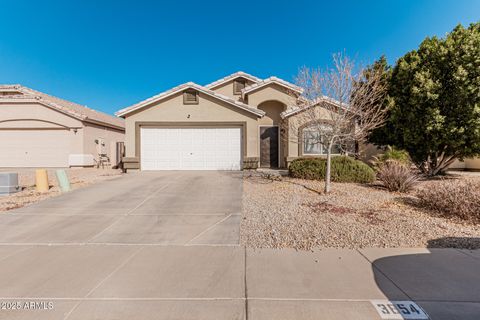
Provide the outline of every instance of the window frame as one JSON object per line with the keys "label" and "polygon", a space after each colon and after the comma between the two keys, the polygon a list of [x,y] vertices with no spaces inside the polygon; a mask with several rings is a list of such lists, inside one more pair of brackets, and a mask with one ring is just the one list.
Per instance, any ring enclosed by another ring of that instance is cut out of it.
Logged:
{"label": "window frame", "polygon": [[[321,145],[320,146],[320,152],[322,153],[306,153],[305,150],[306,142],[305,133],[308,132],[318,133],[318,131],[310,129],[309,131],[309,127],[307,127],[302,130],[301,139],[301,155],[304,156],[326,156],[327,154],[326,149],[327,147],[321,142],[316,142]],[[341,155],[341,145],[339,144],[335,144],[332,148],[332,149],[337,145],[339,150],[340,150],[340,153],[333,153],[332,151],[331,155]],[[321,138],[317,140],[323,140]]]}

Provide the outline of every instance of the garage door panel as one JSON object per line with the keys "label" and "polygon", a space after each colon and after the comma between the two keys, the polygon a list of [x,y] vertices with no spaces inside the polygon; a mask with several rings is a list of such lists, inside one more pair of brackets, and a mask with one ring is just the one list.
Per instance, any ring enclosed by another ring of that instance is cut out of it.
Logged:
{"label": "garage door panel", "polygon": [[241,170],[241,128],[141,128],[141,166],[142,170]]}
{"label": "garage door panel", "polygon": [[70,147],[70,132],[67,130],[0,130],[0,167],[67,167]]}

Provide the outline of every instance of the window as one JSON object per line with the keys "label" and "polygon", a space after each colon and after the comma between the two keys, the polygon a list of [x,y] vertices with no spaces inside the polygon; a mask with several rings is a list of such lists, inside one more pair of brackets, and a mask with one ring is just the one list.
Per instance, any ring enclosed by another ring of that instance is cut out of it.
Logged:
{"label": "window", "polygon": [[246,81],[243,79],[238,79],[234,81],[233,86],[233,93],[237,95],[238,95],[242,93],[241,91],[245,88],[246,84]]}
{"label": "window", "polygon": [[188,90],[184,92],[183,97],[183,103],[186,104],[198,104],[199,102],[198,92],[194,90]]}
{"label": "window", "polygon": [[317,132],[312,131],[304,130],[303,137],[304,141],[303,152],[305,154],[322,154],[322,146],[320,142],[320,140],[319,133]]}
{"label": "window", "polygon": [[[303,132],[303,155],[327,155],[327,146],[323,144],[324,142],[319,132],[315,130],[310,129],[304,129]],[[337,144],[333,145],[331,150],[332,154],[341,154],[341,146]]]}

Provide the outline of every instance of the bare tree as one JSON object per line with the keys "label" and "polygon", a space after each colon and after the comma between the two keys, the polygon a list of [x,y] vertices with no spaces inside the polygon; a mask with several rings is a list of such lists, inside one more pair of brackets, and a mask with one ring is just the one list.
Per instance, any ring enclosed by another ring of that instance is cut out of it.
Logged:
{"label": "bare tree", "polygon": [[386,85],[382,72],[369,69],[355,68],[354,62],[343,54],[334,54],[333,59],[334,67],[324,71],[305,67],[300,70],[296,80],[297,85],[303,89],[303,93],[299,96],[292,95],[294,102],[294,107],[288,112],[293,115],[288,120],[289,139],[293,139],[299,143],[303,142],[307,132],[310,145],[323,150],[322,154],[326,154],[325,194],[330,192],[332,150],[346,154],[356,152],[354,145],[365,141],[369,133],[374,129],[383,125],[386,119],[386,109],[385,105]]}

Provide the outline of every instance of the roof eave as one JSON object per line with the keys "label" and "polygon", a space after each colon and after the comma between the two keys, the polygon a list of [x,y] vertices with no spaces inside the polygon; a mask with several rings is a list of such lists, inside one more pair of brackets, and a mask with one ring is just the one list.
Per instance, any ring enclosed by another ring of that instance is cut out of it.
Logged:
{"label": "roof eave", "polygon": [[115,113],[116,116],[124,118],[130,113],[145,107],[152,103],[154,103],[187,89],[194,89],[207,95],[225,102],[231,105],[243,110],[254,114],[260,117],[264,117],[265,112],[261,110],[252,108],[230,101],[225,98],[221,97],[217,94],[213,92],[209,92],[210,90],[194,83],[188,83],[178,86],[178,88],[167,94],[168,90],[162,93],[156,95],[141,102],[126,108],[122,109]]}
{"label": "roof eave", "polygon": [[320,106],[321,108],[321,104],[326,104],[324,103],[330,104],[339,108],[347,108],[343,105],[337,101],[333,99],[327,97],[323,97],[318,101],[313,102],[308,105],[304,107],[300,107],[292,110],[287,110],[281,113],[280,115],[282,119],[284,119],[292,116],[308,109],[316,106]]}
{"label": "roof eave", "polygon": [[12,103],[14,104],[19,103],[17,104],[24,103],[37,103],[62,113],[70,116],[78,120],[83,121],[85,120],[85,117],[66,108],[64,108],[48,101],[42,99],[38,97],[25,97],[23,98],[2,98],[0,99],[0,103]]}
{"label": "roof eave", "polygon": [[94,124],[102,126],[111,128],[120,130],[125,131],[125,126],[121,126],[109,123],[91,119],[87,117],[81,121]]}
{"label": "roof eave", "polygon": [[[125,130],[123,127],[111,122],[99,120],[95,120],[91,118],[84,114],[78,112],[69,107],[57,102],[43,97],[40,94],[47,96],[49,95],[36,91],[33,89],[23,86],[19,84],[13,84],[11,85],[0,85],[0,89],[15,90],[21,92],[23,95],[19,99],[19,97],[11,99],[6,98],[0,98],[0,103],[1,103],[6,101],[10,103],[23,103],[27,102],[34,103],[38,103],[43,105],[54,110],[62,113],[84,122],[88,122],[93,123],[107,127],[118,129]],[[51,98],[54,98],[58,100],[63,100],[68,103],[75,104],[72,102],[70,102],[63,99],[51,96]],[[78,106],[83,108],[88,109],[86,106],[78,105]],[[105,114],[113,119],[117,120],[110,115]],[[98,111],[92,110],[94,111],[98,113]]]}
{"label": "roof eave", "polygon": [[261,89],[267,86],[272,84],[276,84],[287,89],[292,91],[300,95],[300,94],[304,93],[302,88],[287,85],[279,81],[274,80],[270,80],[258,85],[253,85],[249,87],[244,88],[242,91],[242,98],[245,98],[245,96],[251,93]]}
{"label": "roof eave", "polygon": [[[123,117],[123,118],[128,114],[144,107],[150,104],[158,101],[162,99],[171,95],[173,95],[183,90],[188,88],[187,84],[183,84],[176,87],[177,89],[171,92],[167,95],[168,90],[141,101],[128,107],[121,109],[114,114],[118,117]],[[173,88],[169,90],[171,90],[176,89],[174,88]]]}

